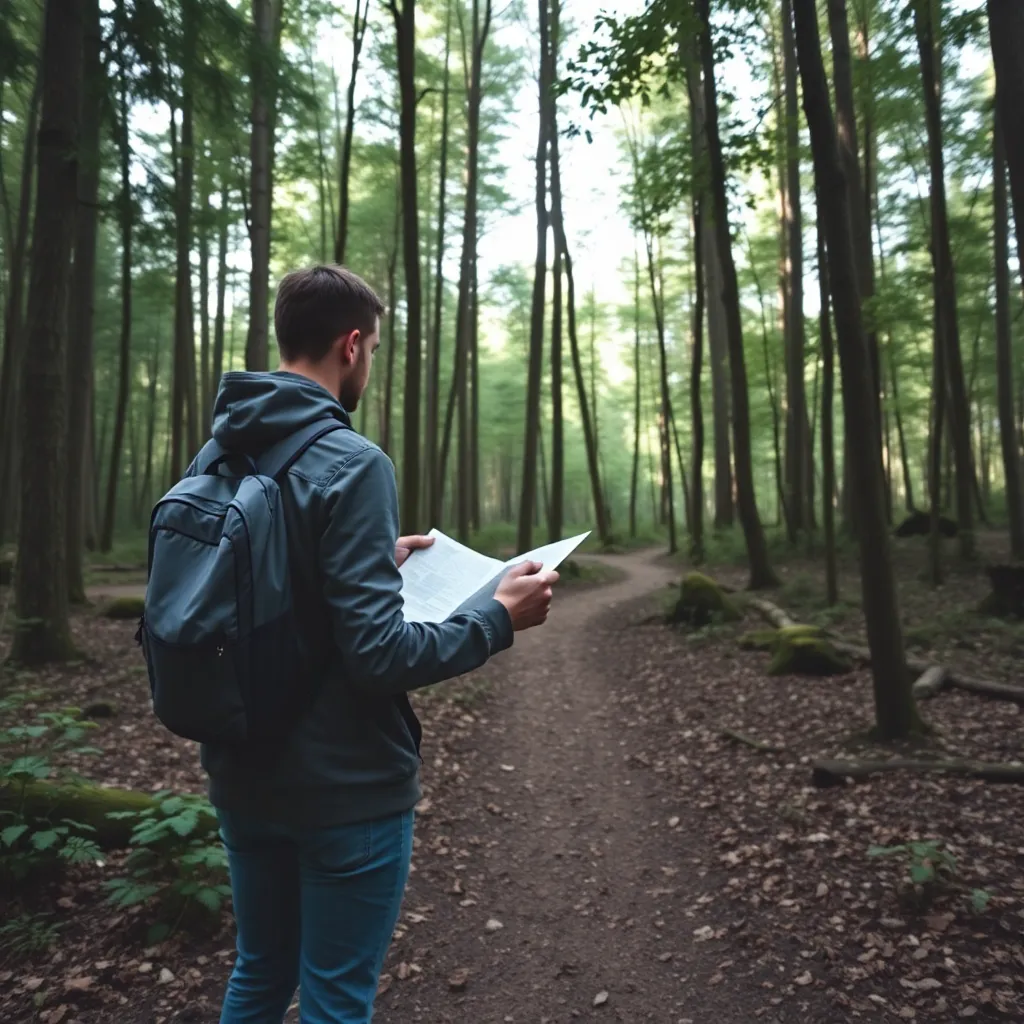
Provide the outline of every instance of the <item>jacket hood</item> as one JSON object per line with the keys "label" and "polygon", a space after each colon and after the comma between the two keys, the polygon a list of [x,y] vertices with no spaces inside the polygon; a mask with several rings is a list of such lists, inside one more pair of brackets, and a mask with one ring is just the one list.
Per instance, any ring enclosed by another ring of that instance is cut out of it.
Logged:
{"label": "jacket hood", "polygon": [[350,419],[340,402],[322,386],[311,379],[287,371],[265,372],[231,372],[224,374],[215,402],[213,416],[213,436],[222,449],[258,453],[314,421],[335,418],[350,426]]}

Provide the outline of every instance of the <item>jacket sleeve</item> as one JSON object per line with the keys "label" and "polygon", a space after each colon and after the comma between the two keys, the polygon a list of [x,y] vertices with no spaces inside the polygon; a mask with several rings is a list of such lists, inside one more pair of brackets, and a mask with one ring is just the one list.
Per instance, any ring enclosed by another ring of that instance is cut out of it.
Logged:
{"label": "jacket sleeve", "polygon": [[394,560],[399,520],[394,468],[386,455],[377,448],[367,448],[350,457],[326,485],[323,493],[326,517],[319,551],[334,640],[347,680],[370,693],[391,695],[420,688],[472,671],[512,644],[514,634],[506,608],[493,599],[480,609],[454,615],[443,623],[407,623],[403,618],[402,579]]}

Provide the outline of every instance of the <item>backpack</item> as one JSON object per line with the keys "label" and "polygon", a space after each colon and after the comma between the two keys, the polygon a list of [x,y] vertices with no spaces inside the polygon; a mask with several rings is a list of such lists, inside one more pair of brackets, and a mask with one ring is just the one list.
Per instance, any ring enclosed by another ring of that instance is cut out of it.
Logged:
{"label": "backpack", "polygon": [[240,744],[281,737],[294,722],[308,695],[313,674],[300,646],[300,626],[293,607],[287,532],[280,483],[296,460],[323,436],[345,426],[340,421],[324,419],[311,424],[266,450],[256,461],[243,453],[226,451],[211,439],[196,458],[192,473],[174,486],[154,507],[149,531],[148,584],[137,638],[146,658],[154,713],[173,734],[204,743]]}

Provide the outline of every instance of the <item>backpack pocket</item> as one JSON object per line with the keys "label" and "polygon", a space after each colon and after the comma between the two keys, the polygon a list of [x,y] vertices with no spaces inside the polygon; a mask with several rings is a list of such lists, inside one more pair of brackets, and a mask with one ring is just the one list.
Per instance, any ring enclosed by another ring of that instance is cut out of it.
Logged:
{"label": "backpack pocket", "polygon": [[240,653],[238,643],[224,636],[197,643],[169,643],[157,638],[144,622],[139,634],[148,667],[154,711],[161,722],[175,734],[203,743],[239,743],[247,738],[247,716],[240,683]]}

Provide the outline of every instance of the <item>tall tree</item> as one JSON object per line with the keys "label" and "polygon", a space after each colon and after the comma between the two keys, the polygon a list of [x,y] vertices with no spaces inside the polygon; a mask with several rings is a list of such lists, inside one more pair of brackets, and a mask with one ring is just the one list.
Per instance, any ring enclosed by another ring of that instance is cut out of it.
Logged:
{"label": "tall tree", "polygon": [[32,512],[21,519],[15,581],[17,627],[9,657],[14,664],[33,665],[63,660],[71,656],[65,547],[66,505],[64,492],[67,461],[66,376],[67,310],[77,199],[84,29],[82,0],[47,0],[41,56],[42,95],[38,143],[37,184],[28,304],[26,353],[20,374],[21,508]]}
{"label": "tall tree", "polygon": [[[641,397],[641,338],[640,315],[640,273],[638,256],[635,251],[634,257],[634,438],[629,505],[629,529],[631,538],[635,538],[638,532],[637,525],[637,505],[640,463],[640,444],[642,428]],[[554,529],[551,538],[555,539]]]}
{"label": "tall tree", "polygon": [[945,384],[949,392],[949,425],[956,471],[956,502],[960,551],[963,558],[972,558],[975,553],[973,526],[973,498],[974,472],[971,445],[970,412],[961,352],[956,281],[947,209],[941,107],[941,49],[938,39],[937,0],[915,0],[914,17],[923,80],[931,183],[931,247],[939,310],[940,332],[935,342],[944,346]]}
{"label": "tall tree", "polygon": [[[121,312],[117,388],[113,432],[103,517],[99,542],[100,550],[109,551],[113,544],[121,457],[130,397],[131,369],[133,247],[134,233],[134,204],[131,174],[130,106],[125,73],[122,68],[119,84],[117,135],[120,171],[119,219],[121,248]],[[189,363],[184,347],[192,344],[191,315],[191,285],[188,244],[191,206],[191,153],[182,152],[179,162],[178,217],[183,223],[178,225],[178,263],[176,335],[176,370],[182,375],[188,373]],[[191,82],[186,82],[184,89],[182,147],[191,146]],[[187,6],[183,9],[188,29],[183,37],[187,47],[191,41],[191,13]],[[182,376],[175,381],[176,388],[183,389],[187,386]],[[187,288],[187,302],[182,291]],[[189,458],[197,451],[193,448]]]}
{"label": "tall tree", "polygon": [[781,0],[784,93],[785,157],[784,227],[785,241],[785,294],[786,408],[785,457],[787,523],[791,541],[795,541],[798,534],[809,527],[808,488],[805,473],[809,465],[805,382],[805,330],[803,304],[803,223],[801,205],[798,75],[792,24],[791,0]]}
{"label": "tall tree", "polygon": [[1024,497],[1021,490],[1020,454],[1015,434],[1012,343],[1008,230],[1009,222],[1006,177],[1005,147],[1000,117],[994,118],[993,151],[993,194],[996,313],[996,356],[998,412],[1012,555],[1018,559],[1024,558]]}
{"label": "tall tree", "polygon": [[230,198],[229,189],[225,179],[221,184],[220,207],[218,214],[218,244],[217,259],[216,300],[214,317],[211,391],[214,396],[219,388],[224,369],[225,341],[225,322],[228,268],[227,261],[230,220],[229,204]]}
{"label": "tall tree", "polygon": [[882,739],[904,738],[919,726],[910,678],[907,674],[885,508],[882,473],[877,457],[880,446],[878,419],[873,414],[871,365],[861,311],[849,199],[841,163],[822,56],[815,0],[793,0],[796,39],[804,107],[810,132],[821,218],[824,229],[843,383],[843,403],[847,433],[865,442],[848,448],[852,454],[864,609],[872,663],[877,731]]}
{"label": "tall tree", "polygon": [[435,526],[441,522],[444,487],[443,474],[439,472],[439,426],[441,341],[444,289],[444,261],[446,253],[446,225],[450,104],[450,71],[452,10],[454,0],[446,0],[445,59],[442,90],[442,109],[436,250],[434,277],[435,294],[432,315],[433,319],[427,346],[426,426],[425,435],[425,494],[429,523]]}
{"label": "tall tree", "polygon": [[249,299],[249,324],[246,345],[246,368],[253,371],[266,370],[269,356],[269,270],[273,200],[273,184],[278,84],[278,66],[280,54],[284,0],[252,0],[253,35],[254,43],[251,65],[250,167],[249,198],[250,205],[249,228],[251,260]]}
{"label": "tall tree", "polygon": [[[858,289],[863,301],[869,302],[874,293],[873,255],[869,222],[864,219],[867,205],[859,160],[859,147],[848,17],[847,0],[826,0],[832,47],[836,110],[835,117],[840,157],[844,173],[845,186],[848,190]],[[866,336],[872,373],[872,413],[880,426],[876,434],[879,441],[878,459],[881,470],[881,380],[877,340],[873,325],[868,323]],[[844,463],[847,529],[855,532],[857,525],[852,513],[852,476],[853,456],[849,449],[855,441],[848,433],[845,437],[845,454]]]}
{"label": "tall tree", "polygon": [[[691,543],[690,558],[696,565],[704,560],[704,506],[703,483],[704,430],[701,383],[703,351],[705,268],[703,240],[706,211],[705,192],[703,188],[695,188],[692,198],[693,254],[694,272],[694,297],[692,315],[692,345],[690,391],[692,448],[692,494],[688,518]],[[702,134],[703,126],[693,114],[693,99],[701,93],[700,71],[694,53],[688,65],[688,88],[691,105],[691,151],[694,162],[695,176],[703,174],[702,166],[704,150]]]}
{"label": "tall tree", "polygon": [[532,546],[533,521],[537,491],[537,460],[540,432],[541,388],[544,341],[544,323],[547,265],[547,241],[549,221],[546,201],[549,127],[544,114],[552,84],[550,76],[548,0],[538,0],[540,42],[538,135],[535,162],[536,253],[531,309],[527,381],[527,396],[522,483],[518,523],[517,545],[519,550],[529,550]]}
{"label": "tall tree", "polygon": [[335,262],[342,265],[345,261],[348,233],[351,161],[355,121],[355,96],[361,53],[366,32],[370,5],[369,0],[356,0],[352,26],[352,56],[347,94],[346,118],[339,165],[339,207],[334,256]]}
{"label": "tall tree", "polygon": [[415,0],[386,0],[395,25],[400,97],[400,156],[402,203],[402,228],[404,256],[406,307],[406,351],[405,368],[401,511],[402,527],[407,533],[417,529],[421,512],[419,499],[420,467],[422,328],[422,295],[419,230],[418,187],[416,165],[416,113],[417,97],[415,77],[416,51]]}
{"label": "tall tree", "polygon": [[100,167],[100,126],[105,78],[101,55],[102,41],[98,0],[83,0],[84,33],[82,106],[80,115],[78,201],[76,209],[72,290],[69,304],[68,385],[68,436],[66,489],[67,503],[66,539],[69,601],[83,604],[86,600],[83,567],[86,486],[89,481],[86,459],[88,426],[91,416],[94,310]]}
{"label": "tall tree", "polygon": [[720,136],[714,53],[710,22],[710,0],[696,0],[698,16],[701,22],[700,46],[706,113],[706,125],[714,219],[723,279],[723,297],[727,321],[730,369],[732,385],[732,414],[737,502],[746,544],[752,589],[774,586],[778,582],[769,560],[767,543],[758,510],[753,475],[748,391],[737,276],[731,248],[725,166]]}
{"label": "tall tree", "polygon": [[[553,542],[561,538],[563,529],[565,490],[563,345],[563,270],[561,248],[556,244],[552,270],[552,284],[553,288],[551,332],[551,392],[552,444],[549,540]],[[549,80],[553,83],[558,75],[555,65],[559,46],[560,22],[560,0],[552,0],[552,14],[550,32]],[[555,138],[557,131],[557,91],[551,87],[548,91],[542,117],[546,119],[548,138]],[[635,493],[630,505],[635,528]],[[553,176],[559,173],[557,168],[552,169]]]}
{"label": "tall tree", "polygon": [[18,496],[17,475],[20,462],[19,437],[20,382],[25,344],[24,302],[29,252],[30,215],[35,181],[34,169],[38,120],[42,94],[42,74],[36,74],[26,120],[20,179],[20,191],[17,220],[7,257],[7,272],[8,286],[5,298],[3,356],[0,365],[0,544],[4,543],[16,523]]}
{"label": "tall tree", "polygon": [[[822,468],[822,510],[826,572],[826,602],[830,608],[838,602],[838,583],[834,496],[836,480],[834,434],[834,357],[831,321],[831,301],[827,249],[822,217],[817,217],[816,223],[819,294],[819,327],[823,369],[821,408]],[[820,209],[823,203],[819,187],[816,182],[816,205]]]}
{"label": "tall tree", "polygon": [[991,43],[996,79],[996,108],[1002,127],[1012,198],[1020,263],[1024,267],[1024,125],[1021,121],[1020,112],[1024,107],[1024,8],[1017,0],[987,0]]}

